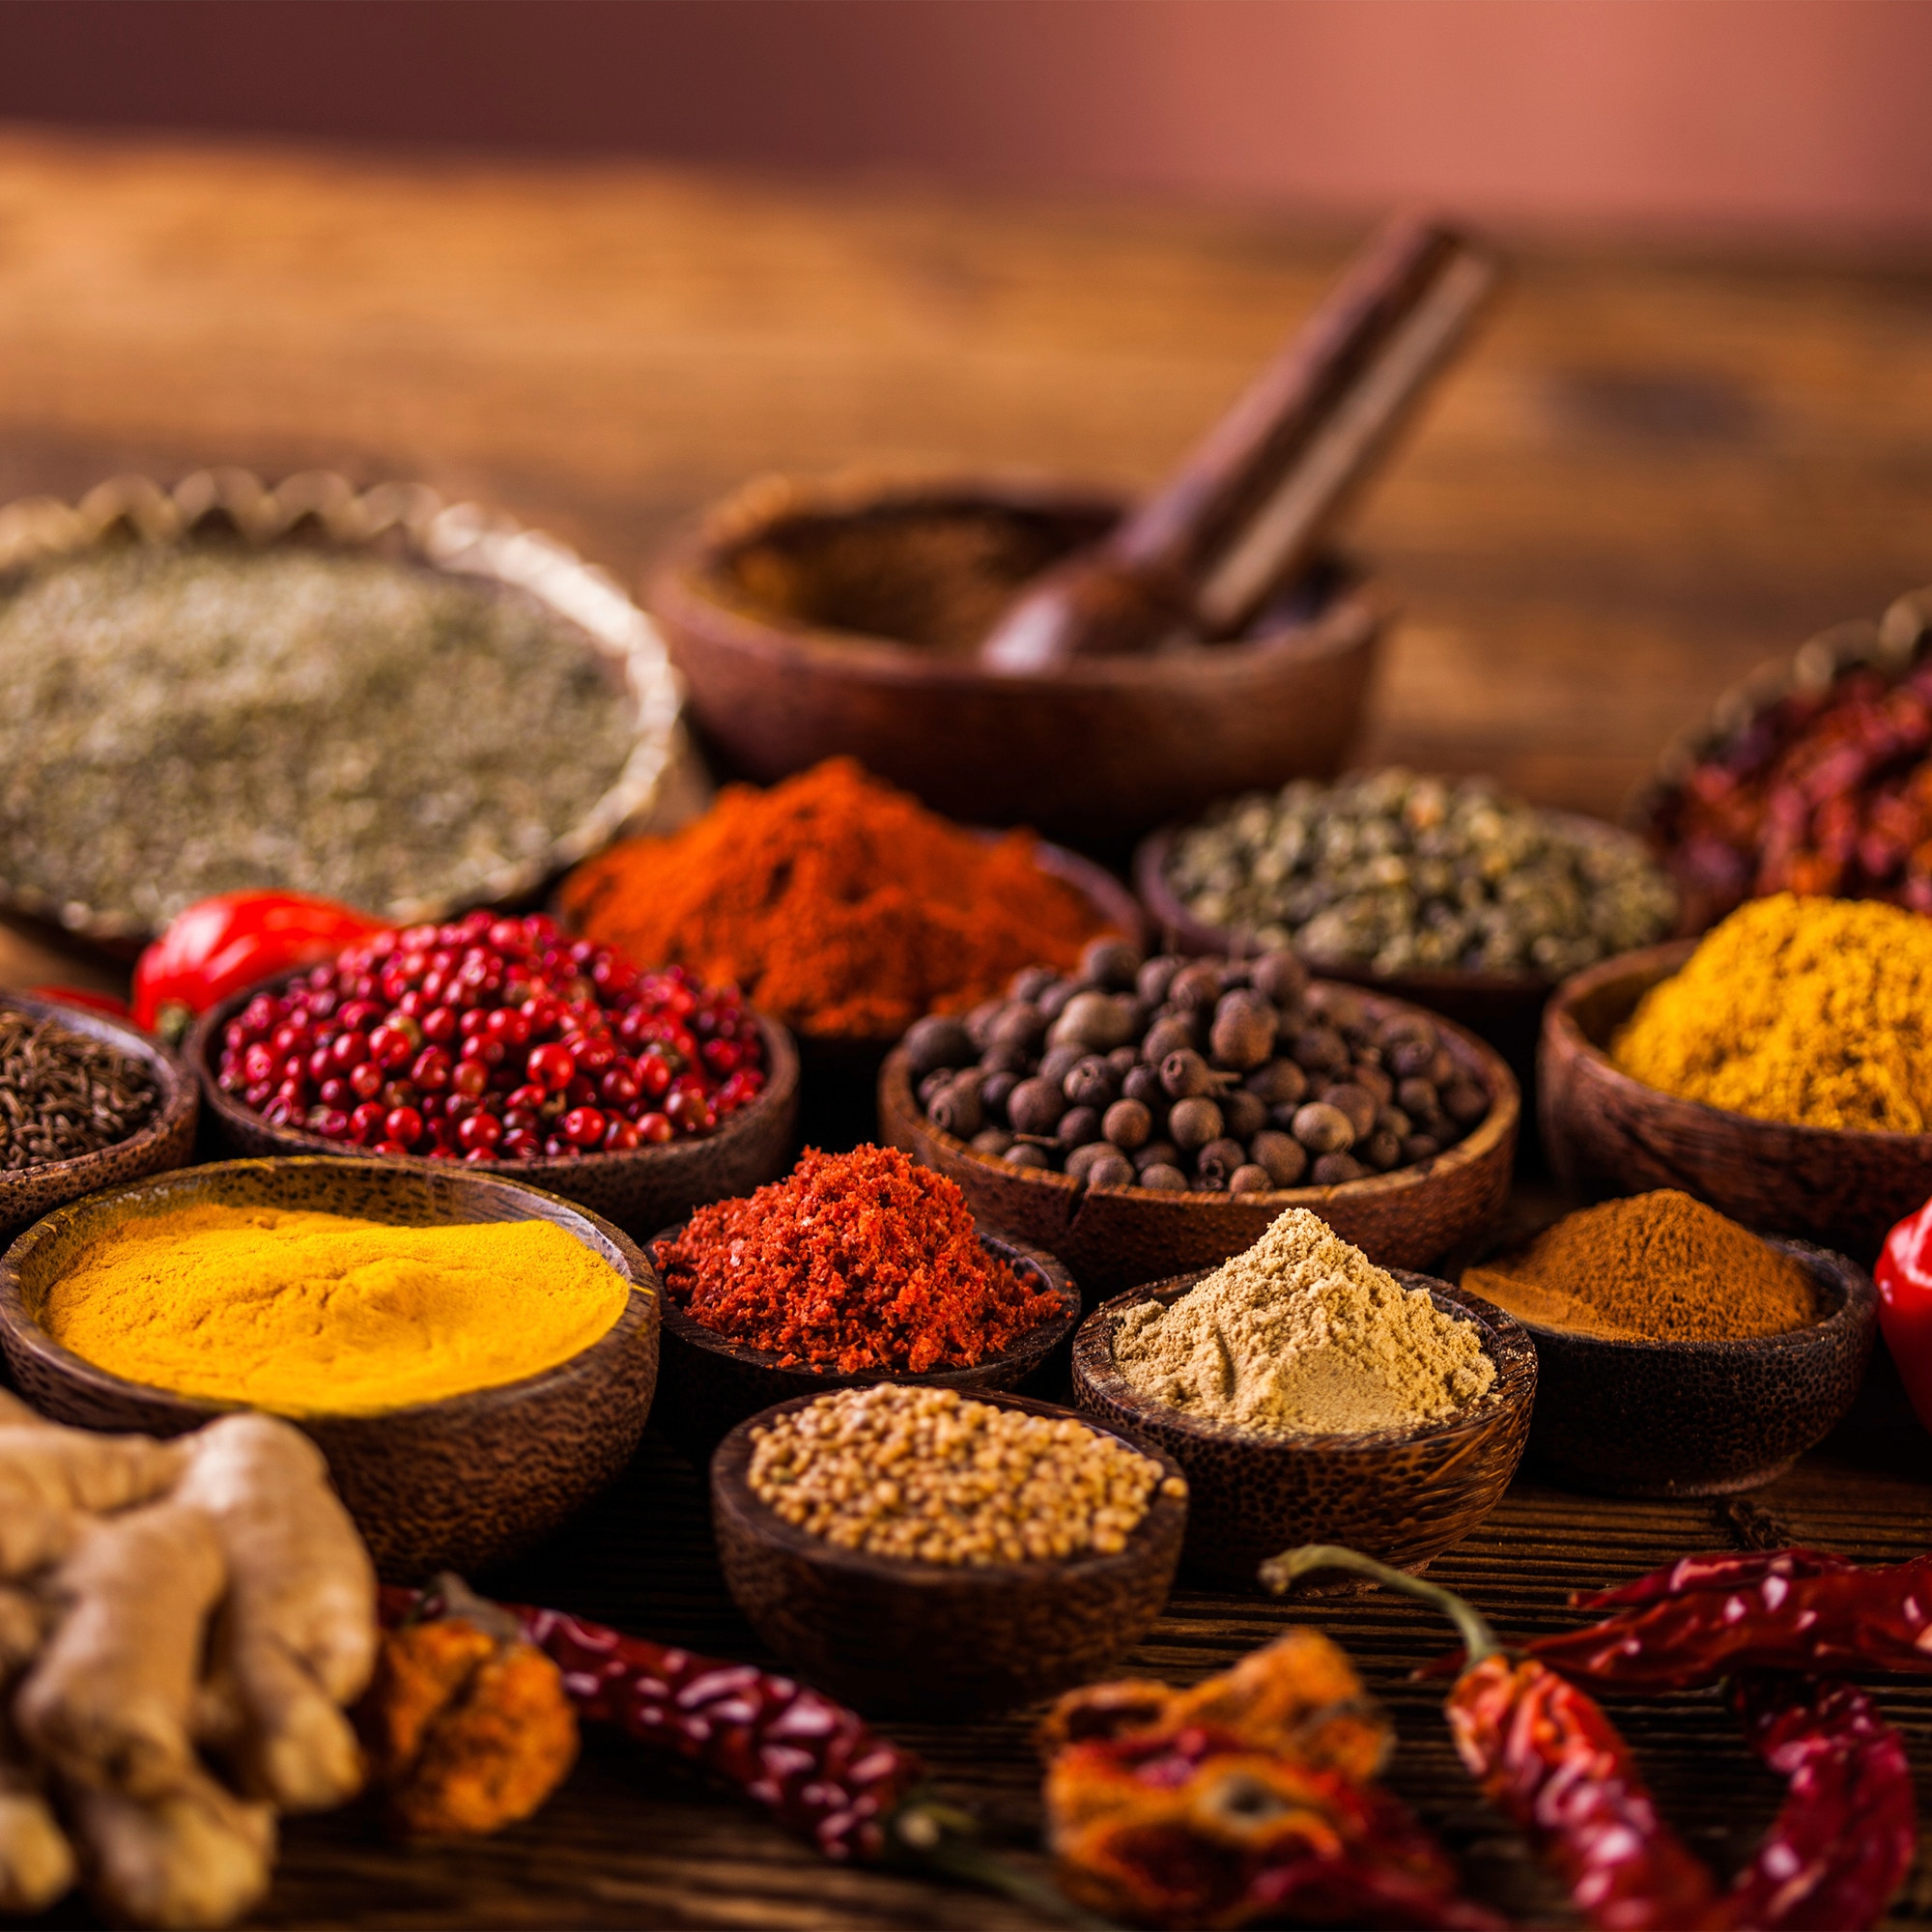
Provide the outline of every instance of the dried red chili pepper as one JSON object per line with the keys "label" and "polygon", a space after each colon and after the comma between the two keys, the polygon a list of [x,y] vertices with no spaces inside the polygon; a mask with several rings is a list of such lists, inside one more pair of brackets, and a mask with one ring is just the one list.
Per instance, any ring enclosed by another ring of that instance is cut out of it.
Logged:
{"label": "dried red chili pepper", "polygon": [[[931,1795],[921,1759],[873,1731],[860,1716],[788,1678],[660,1644],[554,1610],[504,1604],[527,1641],[556,1662],[578,1714],[703,1767],[761,1805],[782,1826],[836,1861],[904,1866],[998,1889],[1077,1925],[1097,1923],[1048,1888],[992,1856],[978,1842],[974,1819]],[[384,1623],[440,1610],[435,1593],[385,1586],[381,1596]]]}
{"label": "dried red chili pepper", "polygon": [[1733,1682],[1731,1699],[1754,1750],[1789,1781],[1786,1801],[1751,1863],[1738,1875],[1725,1900],[1727,1923],[1763,1932],[1841,1932],[1876,1924],[1912,1864],[1916,1847],[1916,1804],[1911,1772],[1902,1741],[1861,1691],[1846,1684],[1782,1673],[1749,1672]]}
{"label": "dried red chili pepper", "polygon": [[1601,1708],[1585,1693],[1535,1659],[1512,1662],[1479,1612],[1452,1592],[1345,1548],[1308,1545],[1263,1564],[1262,1581],[1279,1593],[1309,1573],[1339,1567],[1432,1604],[1452,1619],[1464,1638],[1465,1663],[1443,1706],[1460,1754],[1493,1804],[1524,1830],[1591,1925],[1625,1932],[1686,1932],[1725,1923],[1713,1877],[1662,1819],[1625,1744]]}
{"label": "dried red chili pepper", "polygon": [[31,997],[61,1003],[121,1018],[130,1017],[129,1004],[116,995],[63,985],[49,984],[33,986],[26,989]]}
{"label": "dried red chili pepper", "polygon": [[1821,1551],[1790,1550],[1690,1557],[1616,1590],[1575,1599],[1581,1607],[1621,1606],[1617,1614],[1590,1627],[1539,1638],[1525,1647],[1532,1656],[1572,1675],[1642,1690],[1683,1689],[1712,1683],[1740,1669],[1756,1668],[1793,1671],[1932,1674],[1932,1554],[1890,1566],[1863,1568]]}

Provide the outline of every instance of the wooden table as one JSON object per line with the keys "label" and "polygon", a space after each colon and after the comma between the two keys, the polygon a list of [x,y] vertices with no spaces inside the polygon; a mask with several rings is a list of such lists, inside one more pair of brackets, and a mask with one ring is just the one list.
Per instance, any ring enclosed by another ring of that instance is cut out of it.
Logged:
{"label": "wooden table", "polygon": [[[420,477],[551,527],[627,577],[672,520],[752,471],[890,463],[1048,469],[1135,485],[1155,476],[1318,295],[1350,240],[1258,214],[984,203],[886,185],[811,191],[636,169],[365,161],[261,150],[213,152],[0,136],[0,495],[74,494],[122,468],[167,476],[209,462]],[[1512,298],[1361,523],[1359,545],[1407,596],[1366,755],[1492,772],[1543,800],[1611,812],[1666,740],[1749,667],[1932,577],[1932,268],[1724,261],[1524,244]],[[266,1921],[294,1925],[1016,1926],[1039,1922],[1008,1904],[894,1877],[835,1870],[680,1771],[596,1740],[570,1784],[535,1823],[480,1845],[409,1853],[380,1845],[357,1815],[292,1824]],[[756,1651],[719,1585],[696,1475],[656,1445],[577,1528],[497,1584],[729,1656]],[[1710,1505],[1611,1503],[1520,1482],[1487,1526],[1437,1565],[1514,1634],[1561,1625],[1565,1593],[1728,1538]],[[1428,1617],[1377,1594],[1306,1611],[1360,1660],[1400,1725],[1395,1783],[1463,1856],[1475,1889],[1514,1912],[1552,1917],[1553,1894],[1456,1769],[1434,1701],[1403,1674],[1441,1643]],[[1932,1525],[1932,1446],[1882,1374],[1845,1432],[1760,1497],[1803,1539],[1878,1560],[1920,1549]],[[1709,1695],[1619,1704],[1666,1808],[1715,1860],[1736,1860],[1776,1798]],[[1037,1778],[1023,1718],[901,1732],[1017,1846],[1036,1837]],[[1238,1657],[1292,1614],[1265,1601],[1183,1590],[1131,1667],[1185,1680]],[[1883,1701],[1932,1769],[1932,1691],[1888,1686]],[[0,981],[80,971],[14,937]],[[1896,1910],[1902,1921],[1932,1918],[1932,1870],[1921,1869]]]}

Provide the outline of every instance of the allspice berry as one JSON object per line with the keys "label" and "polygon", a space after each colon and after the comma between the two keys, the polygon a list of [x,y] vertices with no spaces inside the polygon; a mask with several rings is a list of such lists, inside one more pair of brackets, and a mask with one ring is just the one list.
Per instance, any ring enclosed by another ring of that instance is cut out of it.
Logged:
{"label": "allspice berry", "polygon": [[1142,1102],[1152,1112],[1157,1111],[1164,1117],[1169,1098],[1162,1084],[1157,1065],[1140,1065],[1124,1075],[1122,1085],[1122,1097]]}
{"label": "allspice berry", "polygon": [[1203,1057],[1191,1049],[1182,1049],[1166,1056],[1161,1063],[1160,1075],[1163,1089],[1172,1099],[1178,1101],[1211,1093],[1217,1086],[1212,1070]]}
{"label": "allspice berry", "polygon": [[1012,1071],[1001,1070],[986,1075],[980,1083],[980,1095],[982,1106],[989,1118],[1003,1116],[1011,1094],[1020,1083],[1018,1075]]}
{"label": "allspice berry", "polygon": [[1089,1056],[1085,1050],[1075,1045],[1051,1046],[1041,1059],[1037,1070],[1039,1076],[1059,1088],[1071,1068]]}
{"label": "allspice berry", "polygon": [[1134,1185],[1137,1179],[1134,1170],[1125,1156],[1101,1142],[1096,1144],[1102,1151],[1086,1169],[1085,1179],[1090,1187],[1109,1187]]}
{"label": "allspice berry", "polygon": [[1150,1141],[1132,1153],[1131,1158],[1138,1172],[1155,1164],[1179,1165],[1181,1155],[1173,1143],[1163,1138]]}
{"label": "allspice berry", "polygon": [[1245,1090],[1259,1096],[1266,1106],[1297,1105],[1308,1095],[1308,1077],[1300,1065],[1292,1059],[1277,1058],[1268,1061],[1249,1073],[1243,1083]]}
{"label": "allspice berry", "polygon": [[1183,1152],[1197,1151],[1222,1136],[1224,1125],[1221,1110],[1213,1100],[1201,1096],[1179,1099],[1170,1112],[1168,1122],[1169,1136]]}
{"label": "allspice berry", "polygon": [[1008,987],[1008,997],[1009,1001],[1037,1002],[1039,996],[1058,982],[1059,976],[1049,967],[1036,965],[1023,968],[1015,973]]}
{"label": "allspice berry", "polygon": [[1229,1178],[1228,1188],[1233,1195],[1269,1191],[1273,1183],[1265,1169],[1250,1162],[1237,1167]]}
{"label": "allspice berry", "polygon": [[940,1068],[957,1068],[971,1064],[976,1056],[976,1047],[963,1022],[955,1016],[934,1015],[918,1020],[906,1034],[903,1044],[913,1074],[917,1080]]}
{"label": "allspice berry", "polygon": [[1355,1140],[1360,1140],[1368,1136],[1373,1129],[1377,1109],[1376,1099],[1365,1088],[1351,1082],[1329,1087],[1320,1094],[1321,1102],[1336,1108],[1348,1118]]}
{"label": "allspice berry", "polygon": [[1037,1076],[1019,1083],[1009,1097],[1007,1109],[1009,1121],[1013,1130],[1021,1134],[1047,1135],[1054,1133],[1067,1109],[1067,1103],[1058,1084]]}
{"label": "allspice berry", "polygon": [[1114,994],[1083,989],[1068,1000],[1047,1034],[1048,1043],[1078,1045],[1085,1051],[1104,1054],[1126,1040],[1132,1030],[1132,1019],[1125,1003]]}
{"label": "allspice berry", "polygon": [[1432,1159],[1441,1151],[1441,1144],[1432,1136],[1418,1133],[1411,1135],[1403,1141],[1401,1150],[1403,1164],[1413,1164]]}
{"label": "allspice berry", "polygon": [[1101,1116],[1098,1110],[1090,1105],[1069,1109],[1061,1119],[1055,1134],[1058,1145],[1067,1149],[1077,1148],[1099,1139]]}
{"label": "allspice berry", "polygon": [[1071,1105],[1095,1107],[1103,1110],[1119,1096],[1118,1079],[1107,1061],[1096,1056],[1090,1056],[1079,1063],[1068,1072],[1063,1084],[1063,1091]]}
{"label": "allspice berry", "polygon": [[1321,1155],[1314,1163],[1310,1175],[1311,1183],[1321,1186],[1333,1185],[1365,1178],[1369,1171],[1350,1154],[1345,1152],[1331,1152]]}
{"label": "allspice berry", "polygon": [[1136,977],[1135,989],[1140,998],[1151,1005],[1157,1005],[1166,999],[1172,980],[1184,962],[1176,954],[1159,954],[1146,960]]}
{"label": "allspice berry", "polygon": [[1401,1160],[1401,1142],[1395,1135],[1385,1129],[1378,1128],[1356,1146],[1353,1152],[1371,1170],[1385,1172],[1394,1168]]}
{"label": "allspice berry", "polygon": [[1156,1020],[1150,1028],[1142,1043],[1142,1055],[1147,1062],[1157,1066],[1173,1052],[1195,1050],[1199,1042],[1198,1028],[1192,1019],[1177,1015]]}
{"label": "allspice berry", "polygon": [[1117,937],[1102,937],[1090,942],[1079,955],[1078,979],[1114,990],[1125,990],[1134,986],[1144,958],[1141,950],[1130,942]]}
{"label": "allspice berry", "polygon": [[1324,1102],[1307,1102],[1294,1113],[1293,1127],[1293,1137],[1313,1154],[1321,1155],[1349,1151],[1354,1140],[1353,1124],[1341,1110]]}
{"label": "allspice berry", "polygon": [[1245,1142],[1267,1125],[1268,1110],[1262,1100],[1252,1094],[1240,1089],[1222,1091],[1215,1097],[1223,1112],[1226,1132],[1235,1139]]}
{"label": "allspice berry", "polygon": [[1102,1133],[1106,1141],[1117,1148],[1130,1152],[1144,1145],[1151,1134],[1152,1119],[1150,1109],[1138,1099],[1122,1098],[1108,1107],[1102,1118]]}
{"label": "allspice berry", "polygon": [[1284,950],[1275,950],[1261,954],[1250,963],[1250,983],[1276,1006],[1285,1008],[1299,1003],[1305,995],[1309,981],[1308,969],[1296,954]]}
{"label": "allspice berry", "polygon": [[1442,1089],[1439,1097],[1440,1110],[1459,1126],[1467,1129],[1482,1120],[1489,1111],[1489,1099],[1480,1087],[1468,1079],[1457,1079]]}
{"label": "allspice berry", "polygon": [[1224,995],[1216,1009],[1209,1038],[1210,1057],[1220,1065],[1246,1072],[1265,1063],[1272,1055],[1278,1024],[1274,1009],[1251,990],[1239,989]]}
{"label": "allspice berry", "polygon": [[934,1097],[927,1107],[928,1118],[941,1130],[964,1139],[970,1139],[982,1127],[983,1116],[978,1075],[964,1073],[954,1077],[945,1089]]}
{"label": "allspice berry", "polygon": [[1224,1136],[1211,1141],[1200,1149],[1196,1156],[1196,1170],[1199,1175],[1211,1176],[1226,1183],[1236,1170],[1248,1163],[1247,1153],[1239,1142]]}
{"label": "allspice berry", "polygon": [[1294,1037],[1290,1049],[1291,1057],[1310,1075],[1337,1075],[1350,1065],[1350,1055],[1342,1036],[1333,1027],[1319,1025],[1305,1029]]}
{"label": "allspice berry", "polygon": [[1013,1144],[1013,1135],[1005,1129],[997,1127],[983,1128],[972,1138],[971,1145],[974,1152],[990,1157],[1002,1156]]}
{"label": "allspice berry", "polygon": [[1048,1169],[1051,1164],[1049,1157],[1041,1148],[1025,1142],[1017,1142],[1005,1151],[1001,1158],[1006,1163],[1013,1166],[1034,1169]]}
{"label": "allspice berry", "polygon": [[1037,1048],[1046,1032],[1047,1021],[1037,1005],[1027,1001],[1013,1001],[1006,1005],[994,1018],[987,1032],[987,1045],[992,1046],[1008,1046],[1028,1049]]}
{"label": "allspice berry", "polygon": [[1263,1168],[1274,1188],[1290,1188],[1301,1183],[1309,1163],[1309,1157],[1303,1147],[1289,1134],[1267,1129],[1253,1136],[1248,1149],[1251,1160]]}
{"label": "allspice berry", "polygon": [[1193,960],[1179,970],[1169,984],[1168,997],[1174,1005],[1206,1013],[1213,1010],[1220,999],[1224,983],[1221,968],[1210,960]]}
{"label": "allspice berry", "polygon": [[1179,1168],[1170,1164],[1153,1163],[1140,1170],[1136,1180],[1140,1186],[1160,1191],[1185,1192],[1188,1186],[1187,1178]]}

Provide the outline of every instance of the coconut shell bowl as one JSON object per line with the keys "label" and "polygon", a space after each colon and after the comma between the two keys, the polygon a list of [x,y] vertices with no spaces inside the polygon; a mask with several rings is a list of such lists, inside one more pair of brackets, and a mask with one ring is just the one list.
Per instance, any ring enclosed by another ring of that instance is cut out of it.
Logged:
{"label": "coconut shell bowl", "polygon": [[[747,1481],[753,1430],[813,1400],[805,1396],[768,1409],[733,1428],[710,1463],[713,1521],[724,1579],[737,1605],[771,1651],[815,1686],[878,1717],[979,1718],[1099,1678],[1148,1632],[1166,1604],[1182,1546],[1188,1501],[1155,1492],[1146,1517],[1118,1554],[975,1567],[907,1562],[843,1549],[787,1523],[753,1493]],[[1021,1396],[979,1389],[974,1398],[1038,1415],[1066,1417],[1067,1409]],[[1164,1478],[1179,1473],[1173,1460],[1132,1432],[1103,1421],[1094,1425],[1161,1463]]]}
{"label": "coconut shell bowl", "polygon": [[1172,1303],[1204,1277],[1203,1269],[1119,1295],[1092,1313],[1074,1339],[1072,1365],[1075,1406],[1105,1424],[1123,1428],[1179,1463],[1189,1483],[1189,1511],[1183,1562],[1190,1576],[1245,1588],[1254,1588],[1259,1563],[1290,1547],[1314,1542],[1345,1545],[1414,1573],[1483,1521],[1499,1501],[1524,1453],[1538,1389],[1538,1351],[1521,1324],[1488,1302],[1437,1279],[1394,1268],[1404,1287],[1426,1289],[1441,1312],[1475,1323],[1497,1373],[1489,1397],[1463,1415],[1412,1429],[1350,1435],[1263,1435],[1195,1419],[1149,1399],[1117,1370],[1112,1350],[1117,1321],[1125,1309],[1151,1299]]}
{"label": "coconut shell bowl", "polygon": [[194,1077],[176,1057],[135,1027],[92,1010],[9,992],[3,1005],[37,1021],[52,1019],[139,1064],[154,1083],[157,1099],[150,1120],[126,1140],[89,1153],[18,1170],[0,1171],[0,1236],[10,1238],[43,1215],[83,1196],[184,1165],[193,1153],[200,1099]]}
{"label": "coconut shell bowl", "polygon": [[1523,1321],[1538,1352],[1540,1390],[1530,1439],[1530,1457],[1539,1471],[1567,1486],[1605,1494],[1645,1497],[1719,1495],[1757,1488],[1776,1477],[1845,1417],[1859,1391],[1877,1333],[1877,1292],[1869,1275],[1847,1258],[1802,1242],[1772,1239],[1805,1267],[1813,1281],[1819,1314],[1814,1325],[1786,1334],[1723,1341],[1657,1342],[1609,1339]]}
{"label": "coconut shell bowl", "polygon": [[[979,1238],[989,1256],[1005,1262],[1037,1290],[1056,1296],[1061,1311],[998,1354],[972,1366],[919,1374],[868,1370],[848,1375],[810,1366],[781,1366],[776,1353],[734,1341],[699,1323],[666,1296],[662,1307],[665,1376],[655,1413],[660,1431],[690,1460],[700,1464],[737,1424],[775,1404],[883,1381],[953,1388],[974,1393],[1038,1386],[1047,1379],[1081,1317],[1080,1293],[1053,1256],[982,1229]],[[682,1231],[670,1227],[651,1244],[654,1264],[658,1246]]]}
{"label": "coconut shell bowl", "polygon": [[[619,1151],[502,1163],[501,1172],[578,1204],[641,1239],[698,1205],[749,1192],[784,1171],[793,1157],[800,1091],[799,1058],[790,1034],[777,1022],[758,1015],[769,1077],[758,1095],[709,1134]],[[200,1083],[208,1120],[222,1151],[239,1156],[343,1156],[345,1145],[303,1130],[276,1127],[219,1087],[216,1072],[223,1031],[258,992],[280,990],[280,980],[242,990],[201,1015],[185,1042],[185,1057]],[[368,1154],[371,1161],[422,1174],[450,1164],[412,1156]]]}
{"label": "coconut shell bowl", "polygon": [[[1091,1297],[1105,1297],[1145,1282],[1213,1266],[1254,1243],[1284,1210],[1307,1208],[1384,1267],[1423,1267],[1473,1240],[1500,1210],[1508,1194],[1520,1115],[1519,1089],[1502,1058],[1472,1034],[1430,1016],[1458,1069],[1491,1095],[1490,1111],[1468,1135],[1431,1159],[1337,1184],[1243,1193],[1168,1192],[1134,1186],[1094,1187],[1052,1169],[1023,1168],[983,1153],[930,1122],[919,1105],[905,1050],[895,1048],[881,1070],[877,1095],[882,1137],[957,1182],[980,1220],[1057,1255]],[[1380,994],[1359,996],[1371,1019],[1378,1021],[1411,1009]]]}
{"label": "coconut shell bowl", "polygon": [[99,1430],[173,1435],[192,1430],[236,1406],[151,1388],[101,1370],[53,1341],[37,1319],[50,1286],[74,1257],[127,1220],[205,1203],[322,1210],[408,1226],[544,1219],[560,1226],[634,1284],[628,1306],[613,1326],[578,1356],[518,1382],[375,1414],[291,1417],[323,1449],[334,1482],[385,1578],[411,1582],[443,1567],[474,1574],[526,1549],[563,1521],[626,1465],[642,1435],[657,1377],[660,1286],[648,1262],[632,1241],[603,1218],[520,1181],[442,1163],[434,1173],[401,1160],[252,1159],[189,1168],[87,1197],[36,1222],[0,1259],[0,1351],[22,1397],[58,1421]]}
{"label": "coconut shell bowl", "polygon": [[1681,968],[1695,947],[1687,940],[1622,955],[1566,980],[1546,1011],[1539,1059],[1542,1143],[1558,1180],[1592,1199],[1670,1187],[1690,1193],[1754,1231],[1791,1236],[1870,1260],[1892,1223],[1918,1208],[1932,1190],[1932,1134],[1841,1130],[1764,1121],[1665,1094],[1620,1070],[1608,1057],[1609,1042],[1647,990]]}
{"label": "coconut shell bowl", "polygon": [[973,654],[1022,583],[1111,528],[1126,507],[1118,497],[1042,483],[962,477],[939,482],[763,480],[741,489],[673,542],[654,566],[645,596],[687,683],[689,706],[709,744],[736,772],[767,783],[835,753],[847,753],[957,820],[1026,825],[1076,843],[1112,845],[1229,793],[1337,771],[1361,717],[1390,600],[1327,564],[1227,644],[1090,659],[1026,674],[991,672]]}

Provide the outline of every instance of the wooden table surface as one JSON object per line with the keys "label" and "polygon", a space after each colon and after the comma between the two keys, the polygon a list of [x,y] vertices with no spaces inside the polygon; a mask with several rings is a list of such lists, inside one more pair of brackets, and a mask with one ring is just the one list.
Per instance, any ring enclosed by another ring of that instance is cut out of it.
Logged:
{"label": "wooden table surface", "polygon": [[[987,202],[888,185],[805,189],[612,167],[504,165],[128,145],[0,134],[0,497],[76,494],[108,473],[239,462],[270,475],[323,464],[365,481],[407,475],[510,509],[631,577],[671,521],[754,470],[1009,465],[1138,486],[1156,476],[1317,297],[1352,239],[1260,214]],[[1521,244],[1507,303],[1360,523],[1358,547],[1405,594],[1366,755],[1494,773],[1539,799],[1612,812],[1667,739],[1749,668],[1932,577],[1932,263],[1857,267]],[[292,1925],[1016,1926],[1039,1922],[1013,1906],[896,1877],[834,1870],[680,1770],[597,1741],[539,1820],[487,1843],[408,1853],[380,1844],[356,1815],[294,1824],[264,1922]],[[729,1656],[756,1652],[718,1582],[696,1474],[653,1444],[616,1491],[501,1586]],[[1526,1481],[1438,1570],[1516,1634],[1562,1624],[1565,1592],[1728,1540],[1711,1506],[1580,1498]],[[1431,1694],[1403,1678],[1441,1638],[1426,1615],[1375,1595],[1308,1611],[1360,1661],[1400,1724],[1395,1784],[1465,1858],[1474,1889],[1514,1912],[1554,1918],[1554,1895],[1457,1771]],[[1761,1496],[1803,1540],[1878,1559],[1918,1550],[1932,1526],[1932,1447],[1881,1375],[1846,1431]],[[1776,1800],[1709,1695],[1619,1703],[1666,1808],[1715,1860],[1736,1861]],[[1016,1846],[1036,1837],[1037,1777],[1023,1718],[900,1732]],[[1183,1590],[1131,1667],[1185,1680],[1233,1660],[1292,1614],[1264,1601]],[[112,975],[8,936],[0,981]],[[1883,1701],[1932,1773],[1932,1690],[1887,1687]],[[1921,1868],[1896,1910],[1904,1922],[1932,1918],[1932,1872]]]}

